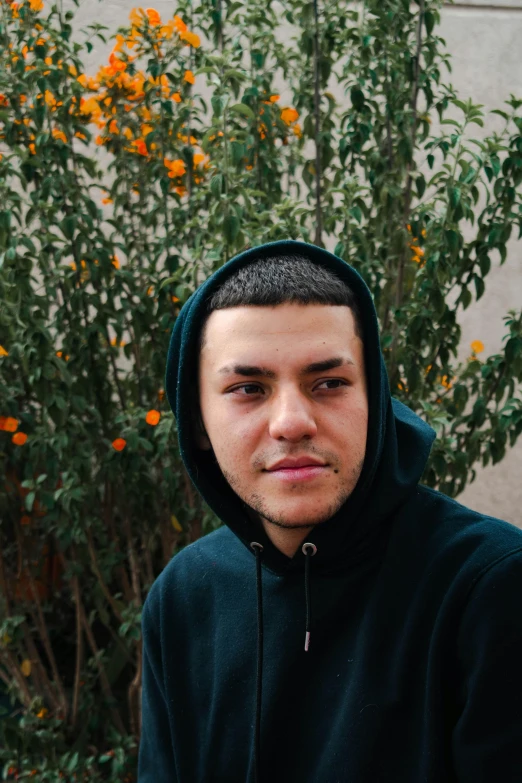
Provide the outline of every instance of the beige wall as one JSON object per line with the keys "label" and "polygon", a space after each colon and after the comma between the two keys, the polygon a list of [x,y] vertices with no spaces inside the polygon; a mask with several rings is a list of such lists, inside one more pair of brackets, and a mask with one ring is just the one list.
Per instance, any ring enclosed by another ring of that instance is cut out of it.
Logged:
{"label": "beige wall", "polygon": [[[522,98],[522,0],[503,0],[499,3],[487,3],[476,0],[472,3],[463,2],[443,9],[441,33],[452,56],[453,73],[450,79],[460,96],[484,104],[484,109],[502,108],[501,103],[512,93]],[[497,266],[490,272],[484,297],[462,314],[461,321],[463,331],[462,344],[465,351],[473,339],[483,340],[487,354],[501,349],[504,331],[503,316],[511,308],[522,306],[522,242],[511,239],[508,257],[503,267]],[[477,480],[459,497],[460,501],[473,508],[506,519],[522,528],[522,439],[499,465],[478,470]]]}
{"label": "beige wall", "polygon": [[[500,108],[503,100],[512,93],[522,98],[522,0],[504,0],[500,3],[488,3],[483,0],[476,0],[472,3],[462,2],[443,8],[441,33],[452,56],[453,72],[450,78],[460,96],[484,104],[485,109]],[[501,349],[504,330],[502,318],[510,308],[520,307],[522,300],[522,243],[512,240],[507,261],[503,267],[494,268],[490,274],[483,299],[463,314],[461,320],[463,331],[462,350],[465,355],[472,340],[479,339],[484,343],[487,354]],[[522,439],[500,465],[480,470],[476,482],[467,489],[459,499],[467,505],[480,511],[501,517],[522,527]],[[95,21],[107,26],[111,32],[127,21],[129,11],[139,3],[123,0],[83,0],[77,13],[76,25],[80,27]],[[106,58],[110,47],[98,42],[86,62],[86,71],[92,75]],[[173,14],[175,3],[156,0],[152,4],[166,19]]]}

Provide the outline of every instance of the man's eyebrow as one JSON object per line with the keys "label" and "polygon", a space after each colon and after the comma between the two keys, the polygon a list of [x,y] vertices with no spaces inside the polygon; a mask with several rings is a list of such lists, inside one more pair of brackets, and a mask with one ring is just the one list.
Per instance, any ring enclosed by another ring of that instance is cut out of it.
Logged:
{"label": "man's eyebrow", "polygon": [[[226,365],[219,369],[218,374],[234,374],[247,377],[260,376],[272,379],[276,378],[276,373],[268,368],[252,365],[237,364],[232,366]],[[303,368],[300,374],[305,375],[317,373],[325,371],[346,365],[350,365],[354,366],[355,362],[350,357],[333,357],[322,361],[311,363]]]}

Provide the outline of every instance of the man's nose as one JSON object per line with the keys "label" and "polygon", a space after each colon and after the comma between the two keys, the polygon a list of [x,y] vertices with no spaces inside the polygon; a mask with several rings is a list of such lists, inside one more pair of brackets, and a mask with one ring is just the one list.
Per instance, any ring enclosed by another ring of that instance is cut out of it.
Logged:
{"label": "man's nose", "polygon": [[269,428],[269,433],[272,438],[278,440],[282,439],[298,443],[302,438],[312,438],[317,432],[317,426],[311,410],[311,404],[301,392],[296,390],[278,391],[271,402]]}

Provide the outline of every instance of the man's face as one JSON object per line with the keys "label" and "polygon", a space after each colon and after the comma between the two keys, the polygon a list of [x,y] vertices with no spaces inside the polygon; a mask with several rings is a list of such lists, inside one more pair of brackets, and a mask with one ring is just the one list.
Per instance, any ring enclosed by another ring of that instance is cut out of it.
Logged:
{"label": "man's face", "polygon": [[365,454],[368,416],[368,403],[362,340],[355,334],[353,312],[346,306],[285,304],[276,306],[243,306],[213,311],[207,320],[199,367],[200,406],[203,423],[218,464],[231,487],[267,523],[286,528],[309,527],[329,519],[349,497],[359,479]]}

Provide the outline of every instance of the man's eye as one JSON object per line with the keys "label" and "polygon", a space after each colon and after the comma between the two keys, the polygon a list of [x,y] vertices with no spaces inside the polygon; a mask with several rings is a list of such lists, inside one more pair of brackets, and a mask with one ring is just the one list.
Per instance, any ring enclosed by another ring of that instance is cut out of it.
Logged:
{"label": "man's eye", "polygon": [[258,393],[261,388],[258,384],[244,384],[232,390],[232,392],[239,392],[243,390],[245,396],[249,396]]}
{"label": "man's eye", "polygon": [[341,387],[339,386],[346,386],[347,384],[344,380],[338,379],[329,379],[320,383],[318,387],[315,387],[318,389],[325,384],[334,384],[327,387],[329,389],[336,389]]}

